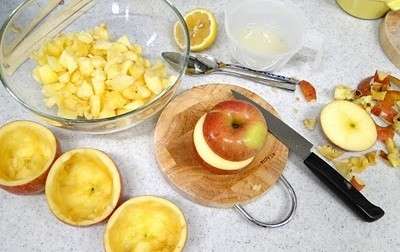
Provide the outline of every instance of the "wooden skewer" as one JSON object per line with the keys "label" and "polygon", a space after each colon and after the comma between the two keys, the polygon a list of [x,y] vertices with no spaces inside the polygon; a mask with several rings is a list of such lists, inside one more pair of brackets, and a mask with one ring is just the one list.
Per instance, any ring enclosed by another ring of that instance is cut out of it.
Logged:
{"label": "wooden skewer", "polygon": [[45,40],[55,36],[63,30],[70,24],[93,6],[94,4],[93,0],[72,0],[63,12],[51,17],[42,25],[38,27],[36,31],[35,31],[23,40],[15,49],[11,54],[5,57],[5,61],[7,65],[5,72],[10,75],[14,73],[18,67],[26,61],[37,47],[43,44]]}

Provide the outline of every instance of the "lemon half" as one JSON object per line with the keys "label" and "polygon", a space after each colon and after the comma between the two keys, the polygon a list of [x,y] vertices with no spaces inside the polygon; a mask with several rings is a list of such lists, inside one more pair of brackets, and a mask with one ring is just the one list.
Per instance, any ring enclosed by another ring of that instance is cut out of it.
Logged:
{"label": "lemon half", "polygon": [[[214,14],[209,11],[205,9],[195,9],[186,14],[184,18],[188,27],[190,38],[190,47],[191,51],[201,51],[206,49],[210,47],[214,42],[217,36],[218,26]],[[183,49],[185,45],[183,33],[182,26],[177,22],[174,27],[174,36],[177,43],[179,47]]]}

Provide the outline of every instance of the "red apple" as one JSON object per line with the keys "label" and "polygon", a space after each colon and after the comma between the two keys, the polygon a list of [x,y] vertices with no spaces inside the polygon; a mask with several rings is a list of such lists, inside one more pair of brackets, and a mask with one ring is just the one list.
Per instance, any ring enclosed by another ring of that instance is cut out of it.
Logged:
{"label": "red apple", "polygon": [[212,110],[201,117],[195,126],[194,135],[194,142],[196,150],[203,161],[212,167],[225,171],[233,172],[243,168],[250,164],[259,150],[264,146],[267,134],[267,126],[263,116],[257,108],[250,104],[239,100],[227,100],[216,105]]}
{"label": "red apple", "polygon": [[229,100],[217,104],[206,116],[203,127],[203,133],[207,143],[214,152],[221,157],[227,160],[234,161],[242,161],[254,157],[257,152],[262,148],[265,142],[267,133],[267,126],[264,117],[256,107],[246,102],[237,100]]}

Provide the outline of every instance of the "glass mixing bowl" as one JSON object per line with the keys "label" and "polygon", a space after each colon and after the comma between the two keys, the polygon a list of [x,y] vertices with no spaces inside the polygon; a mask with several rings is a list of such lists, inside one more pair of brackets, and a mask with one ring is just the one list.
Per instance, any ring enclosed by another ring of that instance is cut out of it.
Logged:
{"label": "glass mixing bowl", "polygon": [[[0,78],[5,88],[19,103],[42,119],[48,124],[63,128],[90,133],[107,133],[122,130],[133,126],[147,119],[163,109],[174,95],[186,68],[189,51],[189,34],[183,18],[177,9],[167,0],[53,0],[26,0],[12,12],[8,19],[3,25],[0,36]],[[32,75],[32,71],[36,64],[32,59],[25,57],[40,48],[43,42],[61,33],[75,32],[88,30],[102,23],[106,24],[112,39],[116,39],[126,34],[131,41],[142,46],[144,56],[153,62],[157,59],[161,59],[161,53],[165,51],[175,51],[180,50],[184,55],[180,66],[172,69],[165,63],[169,73],[177,77],[176,81],[145,105],[127,113],[108,118],[88,120],[84,118],[70,119],[58,116],[55,106],[50,109],[46,107],[40,84],[35,81]],[[178,48],[174,41],[173,30],[175,23],[181,26],[184,33],[185,48]],[[65,20],[58,26],[50,25],[61,20]]]}

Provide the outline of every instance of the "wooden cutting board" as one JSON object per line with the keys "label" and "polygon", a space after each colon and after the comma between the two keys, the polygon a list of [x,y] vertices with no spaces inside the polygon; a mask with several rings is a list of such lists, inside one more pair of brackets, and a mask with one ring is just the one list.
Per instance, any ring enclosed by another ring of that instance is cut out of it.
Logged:
{"label": "wooden cutting board", "polygon": [[156,158],[160,169],[167,180],[185,196],[194,201],[203,205],[215,207],[231,207],[235,204],[249,202],[266,192],[279,178],[287,162],[288,154],[288,149],[271,134],[267,137],[267,143],[249,166],[236,174],[220,175],[212,173],[205,168],[195,149],[192,135],[195,124],[200,117],[218,103],[224,100],[234,99],[230,91],[233,89],[249,97],[271,112],[276,114],[275,110],[263,99],[254,93],[238,86],[223,84],[209,84],[190,89],[177,96],[163,111],[157,123],[155,131],[155,146]]}
{"label": "wooden cutting board", "polygon": [[381,46],[384,51],[386,55],[390,60],[396,67],[400,68],[400,11],[390,11],[386,16],[380,26],[379,37]]}

